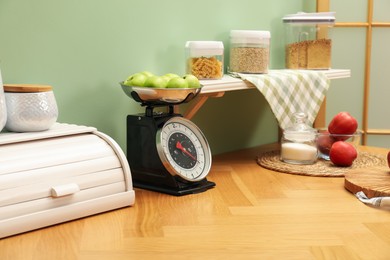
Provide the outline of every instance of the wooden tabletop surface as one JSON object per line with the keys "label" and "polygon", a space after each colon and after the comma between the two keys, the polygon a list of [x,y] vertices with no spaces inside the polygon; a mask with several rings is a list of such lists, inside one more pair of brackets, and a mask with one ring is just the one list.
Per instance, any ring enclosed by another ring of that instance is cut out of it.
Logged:
{"label": "wooden tabletop surface", "polygon": [[[390,259],[390,211],[372,208],[362,203],[352,194],[344,189],[344,177],[310,177],[274,172],[260,167],[256,162],[256,156],[261,150],[273,148],[268,145],[216,156],[208,179],[216,183],[216,187],[203,193],[178,197],[136,189],[136,201],[134,206],[113,211],[6,238],[0,240],[0,259],[40,259],[168,259],[172,260],[177,259]],[[360,149],[377,153],[387,153],[386,149],[366,147]]]}

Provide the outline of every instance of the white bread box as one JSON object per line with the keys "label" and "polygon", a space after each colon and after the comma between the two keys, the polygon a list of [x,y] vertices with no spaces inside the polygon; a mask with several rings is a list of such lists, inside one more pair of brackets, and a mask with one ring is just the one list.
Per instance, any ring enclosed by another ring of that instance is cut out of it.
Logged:
{"label": "white bread box", "polygon": [[36,229],[122,207],[134,205],[135,195],[132,184],[130,169],[125,155],[119,146],[113,139],[91,127],[57,123],[47,131],[24,133],[0,133],[0,238]]}

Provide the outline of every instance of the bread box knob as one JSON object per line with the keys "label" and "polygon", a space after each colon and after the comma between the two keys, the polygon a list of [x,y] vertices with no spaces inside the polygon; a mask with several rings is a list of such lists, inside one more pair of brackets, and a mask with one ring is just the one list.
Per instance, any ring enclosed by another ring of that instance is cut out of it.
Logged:
{"label": "bread box knob", "polygon": [[70,183],[72,184],[59,185],[59,186],[52,187],[51,192],[52,197],[63,197],[61,196],[71,195],[80,191],[80,189],[78,185],[74,183]]}

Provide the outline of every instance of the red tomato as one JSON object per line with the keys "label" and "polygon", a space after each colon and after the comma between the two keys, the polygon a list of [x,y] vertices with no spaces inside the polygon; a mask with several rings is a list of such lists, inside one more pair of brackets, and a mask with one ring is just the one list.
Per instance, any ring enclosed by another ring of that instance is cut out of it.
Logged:
{"label": "red tomato", "polygon": [[357,158],[357,152],[353,145],[349,143],[342,141],[336,141],[332,146],[330,150],[329,156],[332,163],[338,166],[347,167],[352,165],[354,160]]}
{"label": "red tomato", "polygon": [[353,134],[357,130],[358,124],[356,119],[347,112],[340,112],[332,119],[328,126],[328,131],[332,134]]}

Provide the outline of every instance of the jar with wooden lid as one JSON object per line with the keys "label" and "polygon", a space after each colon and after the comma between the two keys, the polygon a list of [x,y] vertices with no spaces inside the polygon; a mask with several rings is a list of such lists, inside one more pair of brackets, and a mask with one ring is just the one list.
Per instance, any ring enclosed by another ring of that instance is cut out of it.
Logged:
{"label": "jar with wooden lid", "polygon": [[58,109],[55,97],[51,86],[45,85],[19,84],[5,84],[4,87],[7,112],[7,119],[5,127],[8,131],[19,132],[31,132],[48,130],[57,120],[58,116]]}
{"label": "jar with wooden lid", "polygon": [[229,72],[246,73],[261,74],[268,73],[269,63],[270,38],[271,36],[269,31],[243,30],[232,30],[230,33],[230,53]]}
{"label": "jar with wooden lid", "polygon": [[224,72],[224,47],[223,42],[219,41],[187,41],[185,46],[186,52],[186,73],[191,74],[195,76],[199,79],[222,79]]}

